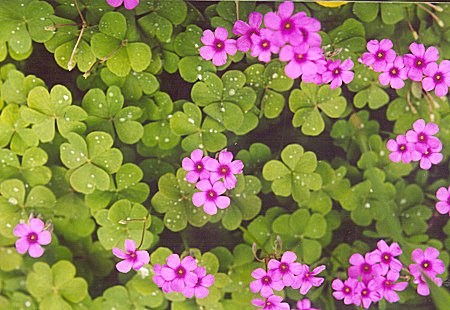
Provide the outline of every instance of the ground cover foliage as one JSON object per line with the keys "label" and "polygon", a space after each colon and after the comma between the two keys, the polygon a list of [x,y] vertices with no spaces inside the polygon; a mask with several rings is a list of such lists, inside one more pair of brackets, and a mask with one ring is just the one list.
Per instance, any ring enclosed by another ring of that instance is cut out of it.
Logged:
{"label": "ground cover foliage", "polygon": [[[450,108],[447,97],[424,91],[420,84],[407,79],[403,88],[396,90],[380,84],[377,73],[358,61],[370,40],[391,39],[398,54],[407,54],[412,41],[438,48],[441,60],[450,59],[450,4],[439,4],[439,8],[423,4],[349,3],[334,7],[312,3],[295,3],[295,12],[303,12],[321,22],[322,49],[329,58],[354,61],[354,80],[336,89],[286,77],[285,64],[275,57],[267,64],[239,50],[219,67],[199,56],[203,30],[224,27],[231,36],[236,19],[247,20],[249,13],[276,11],[279,3],[242,1],[201,2],[177,0],[141,0],[136,9],[114,8],[104,0],[22,0],[12,1],[0,0],[0,309],[255,309],[251,302],[257,295],[251,292],[252,271],[265,265],[254,258],[253,243],[259,258],[274,253],[274,245],[295,253],[302,264],[327,266],[320,276],[326,279],[321,286],[312,288],[307,295],[314,307],[324,309],[352,308],[333,298],[332,279],[345,279],[351,254],[372,251],[380,239],[398,243],[404,251],[399,260],[410,265],[413,249],[437,248],[446,267],[449,263],[450,231],[447,214],[442,215],[435,209],[437,189],[449,186]],[[227,191],[230,206],[211,215],[194,205],[192,195],[199,190],[186,180],[186,171],[180,167],[183,159],[199,148],[213,157],[225,148],[244,164],[243,174],[238,174],[236,187]],[[215,279],[206,298],[187,298],[180,293],[164,293],[152,280],[155,264],[162,266],[171,253],[192,257]],[[391,162],[386,142],[407,132],[418,118],[439,125],[437,136],[442,142],[443,161],[426,171],[416,163]],[[27,222],[31,214],[42,219],[53,236],[43,255],[36,258],[16,252],[14,229],[21,221]],[[375,306],[381,309],[444,309],[450,299],[445,288],[448,271],[444,271],[442,289],[430,284],[431,296],[419,296],[413,284],[399,294],[400,302],[394,305],[383,300]],[[121,274],[113,266],[118,262],[111,249],[122,246],[128,238],[150,253],[150,262],[137,271]],[[279,293],[292,307],[303,297],[297,289],[288,288]],[[146,218],[144,223],[130,220]]]}

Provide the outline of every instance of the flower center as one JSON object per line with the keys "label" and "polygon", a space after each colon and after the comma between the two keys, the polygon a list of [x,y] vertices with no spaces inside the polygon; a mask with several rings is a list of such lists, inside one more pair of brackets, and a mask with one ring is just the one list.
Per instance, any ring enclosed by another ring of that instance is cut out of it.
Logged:
{"label": "flower center", "polygon": [[339,75],[340,71],[338,68],[333,71],[334,75]]}
{"label": "flower center", "polygon": [[344,290],[345,293],[349,294],[351,291],[352,290],[348,287],[345,287]]}
{"label": "flower center", "polygon": [[196,170],[199,172],[201,172],[203,169],[203,165],[200,163],[199,162],[196,166]]}
{"label": "flower center", "polygon": [[422,60],[418,59],[420,60],[417,60],[416,65],[417,67],[421,67],[423,64]]}
{"label": "flower center", "polygon": [[[384,262],[385,261],[389,261],[390,259],[390,255],[386,253],[383,255]],[[405,148],[403,145],[403,149],[400,150],[402,150],[406,149]]]}
{"label": "flower center", "polygon": [[284,25],[284,29],[289,30],[293,29],[292,28],[292,23],[289,21],[287,21]]}
{"label": "flower center", "polygon": [[367,273],[371,271],[371,266],[367,264],[364,264],[362,268],[363,271]]}
{"label": "flower center", "polygon": [[303,61],[304,59],[304,55],[302,54],[296,54],[296,56],[295,56],[298,61]]}
{"label": "flower center", "polygon": [[391,286],[392,284],[393,283],[389,280],[386,280],[384,283],[385,286]]}
{"label": "flower center", "polygon": [[280,268],[282,271],[286,271],[288,268],[287,264],[286,263],[282,263],[280,264]]}
{"label": "flower center", "polygon": [[434,79],[437,83],[438,82],[442,79],[442,77],[441,73],[437,73],[434,77]]}
{"label": "flower center", "polygon": [[420,133],[418,136],[418,140],[421,142],[425,142],[426,138],[426,137],[424,133]]}
{"label": "flower center", "polygon": [[363,289],[361,293],[363,296],[369,295],[367,294],[369,293],[367,289]]}
{"label": "flower center", "polygon": [[181,278],[184,277],[184,276],[186,272],[184,268],[180,266],[176,271],[176,275]]}
{"label": "flower center", "polygon": [[223,165],[220,169],[220,173],[224,175],[226,175],[228,172],[228,168],[224,166]]}
{"label": "flower center", "polygon": [[429,269],[431,265],[428,261],[426,261],[422,263],[422,267],[425,269]]}
{"label": "flower center", "polygon": [[377,56],[378,59],[383,59],[384,57],[384,52],[379,51],[376,56]]}
{"label": "flower center", "polygon": [[[406,146],[403,144],[401,145],[399,145],[399,150],[403,152],[404,151],[406,150]],[[386,253],[384,256],[385,261],[386,260],[390,259],[389,258],[389,257]]]}
{"label": "flower center", "polygon": [[212,199],[213,197],[214,199],[216,195],[215,191],[211,190],[209,190],[207,195]]}
{"label": "flower center", "polygon": [[395,75],[394,76],[398,74],[398,72],[396,68],[392,68],[391,71],[391,75]]}
{"label": "flower center", "polygon": [[262,47],[267,49],[268,48],[270,44],[269,41],[265,40],[263,41],[262,41],[261,45]]}
{"label": "flower center", "polygon": [[269,276],[265,276],[262,278],[262,282],[265,284],[270,284],[271,282],[271,278]]}
{"label": "flower center", "polygon": [[33,232],[34,233],[30,233],[28,236],[28,238],[29,242],[33,243],[37,242],[37,238],[38,238],[37,234]]}
{"label": "flower center", "polygon": [[269,307],[271,306],[271,302],[269,301],[268,301],[264,304]]}
{"label": "flower center", "polygon": [[430,150],[428,149],[427,149],[424,154],[425,155],[429,155],[430,154]]}
{"label": "flower center", "polygon": [[215,45],[217,50],[220,51],[224,49],[224,42],[219,40],[217,40]]}
{"label": "flower center", "polygon": [[136,258],[136,253],[134,252],[132,252],[131,251],[130,256],[132,259]]}
{"label": "flower center", "polygon": [[308,272],[306,273],[305,273],[304,277],[307,278],[311,277],[310,276],[310,273]]}

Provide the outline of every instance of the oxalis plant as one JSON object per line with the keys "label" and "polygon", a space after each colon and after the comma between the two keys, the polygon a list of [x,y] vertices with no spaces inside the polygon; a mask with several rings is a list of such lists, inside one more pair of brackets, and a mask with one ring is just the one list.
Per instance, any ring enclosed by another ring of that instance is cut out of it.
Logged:
{"label": "oxalis plant", "polygon": [[449,309],[448,272],[450,241],[450,182],[448,175],[450,148],[450,107],[447,100],[450,83],[450,5],[443,3],[286,2],[150,0],[0,0],[0,309],[116,309],[232,310],[241,309]]}

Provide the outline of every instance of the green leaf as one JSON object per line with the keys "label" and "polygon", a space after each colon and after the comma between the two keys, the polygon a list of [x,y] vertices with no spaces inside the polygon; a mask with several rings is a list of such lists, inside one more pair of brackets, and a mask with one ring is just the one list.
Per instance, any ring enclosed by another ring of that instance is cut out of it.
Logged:
{"label": "green leaf", "polygon": [[138,20],[139,25],[141,26],[144,32],[151,37],[156,36],[157,39],[162,42],[169,42],[171,38],[173,30],[173,27],[169,20],[159,15],[155,11],[143,17]]}
{"label": "green leaf", "polygon": [[377,3],[361,3],[357,2],[353,4],[353,13],[360,19],[365,22],[370,22],[374,20],[378,16],[379,8],[379,4]]}
{"label": "green leaf", "polygon": [[115,12],[106,12],[101,19],[99,24],[99,28],[100,32],[104,33],[110,36],[120,40],[124,40],[126,33],[127,29],[127,25],[125,17],[121,13]]}

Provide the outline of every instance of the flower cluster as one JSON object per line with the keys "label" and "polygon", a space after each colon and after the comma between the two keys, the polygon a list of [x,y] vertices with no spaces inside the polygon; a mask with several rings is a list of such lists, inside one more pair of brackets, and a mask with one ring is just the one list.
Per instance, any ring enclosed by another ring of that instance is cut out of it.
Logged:
{"label": "flower cluster", "polygon": [[[324,279],[315,277],[325,269],[324,265],[318,266],[311,271],[308,265],[296,262],[297,258],[296,254],[290,251],[286,251],[282,256],[280,260],[271,259],[267,266],[267,271],[261,268],[257,268],[252,272],[252,276],[255,280],[250,283],[250,288],[253,293],[259,293],[265,300],[257,298],[252,301],[253,304],[264,309],[290,309],[288,303],[283,303],[281,297],[273,295],[274,291],[281,291],[286,287],[290,287],[294,289],[299,289],[301,295],[305,295],[313,286],[318,287],[323,283]],[[307,302],[305,298],[304,300],[299,301],[298,308],[303,309]]]}
{"label": "flower cluster", "polygon": [[433,136],[439,132],[439,126],[431,122],[426,124],[423,119],[419,119],[413,123],[413,130],[408,130],[406,135],[398,135],[395,140],[391,139],[387,142],[387,149],[392,152],[389,156],[390,160],[394,162],[401,162],[408,163],[412,161],[420,161],[420,168],[427,170],[431,168],[432,164],[437,164],[441,162],[443,158],[441,151],[442,149],[442,144],[438,137]]}
{"label": "flower cluster", "polygon": [[[257,57],[259,61],[268,63],[274,54],[279,54],[280,61],[287,62],[285,72],[288,77],[294,79],[301,77],[303,81],[316,84],[331,83],[331,90],[353,80],[354,74],[351,70],[354,64],[349,58],[344,61],[326,59],[320,46],[322,41],[319,32],[322,26],[317,19],[310,17],[304,12],[294,13],[294,4],[290,0],[279,4],[277,12],[268,12],[264,16],[258,12],[253,12],[249,15],[248,22],[237,20],[233,27],[233,35],[239,36],[237,40],[228,38],[228,30],[219,26],[214,33],[210,30],[205,30],[201,39],[204,46],[200,48],[200,55],[207,60],[212,60],[214,65],[219,66],[224,65],[227,60],[227,55],[234,55],[238,50],[245,53],[249,52],[252,57]],[[263,21],[266,28],[262,28]]]}
{"label": "flower cluster", "polygon": [[393,45],[392,40],[384,39],[380,41],[376,40],[372,40],[367,43],[367,52],[362,55],[361,62],[370,67],[376,72],[382,72],[379,76],[379,82],[385,86],[389,85],[394,89],[399,89],[404,87],[406,79],[410,79],[415,82],[421,82],[424,90],[429,91],[434,90],[436,95],[440,97],[445,96],[448,92],[448,88],[450,85],[450,61],[444,60],[437,64],[439,57],[438,49],[432,46],[425,49],[425,45],[414,42],[410,44],[409,48],[411,52],[402,56],[396,54],[396,52],[392,49]]}
{"label": "flower cluster", "polygon": [[205,298],[209,293],[209,289],[214,283],[214,276],[206,273],[206,269],[204,267],[198,266],[196,260],[191,256],[186,256],[182,259],[176,254],[170,254],[166,261],[166,264],[162,265],[156,264],[153,266],[155,275],[151,280],[166,293],[175,292],[181,292],[185,297],[190,298],[194,296],[197,298]]}
{"label": "flower cluster", "polygon": [[34,218],[32,213],[29,218],[28,224],[24,223],[20,223],[15,227],[13,232],[16,237],[19,237],[15,244],[18,253],[24,254],[28,251],[29,255],[34,258],[42,256],[44,252],[44,250],[41,245],[46,245],[50,244],[52,239],[51,232],[47,230],[42,220],[38,218]]}
{"label": "flower cluster", "polygon": [[231,190],[236,186],[237,180],[235,174],[241,174],[243,170],[243,163],[239,160],[233,160],[233,154],[225,150],[220,152],[217,159],[205,156],[202,150],[196,149],[187,157],[182,160],[182,168],[187,171],[186,180],[190,183],[196,184],[196,186],[200,191],[193,194],[192,200],[194,205],[198,207],[203,206],[203,210],[209,215],[213,215],[217,213],[217,208],[224,209],[230,205],[230,198],[226,196],[222,196],[227,190]]}
{"label": "flower cluster", "polygon": [[124,4],[125,8],[129,10],[135,9],[134,8],[139,4],[139,0],[107,0],[107,3],[112,6],[114,7],[118,7]]}
{"label": "flower cluster", "polygon": [[385,241],[381,240],[377,243],[378,248],[371,252],[366,253],[363,257],[360,253],[353,254],[350,258],[349,261],[352,266],[348,268],[348,279],[344,281],[340,279],[336,279],[332,282],[333,296],[338,300],[343,300],[346,305],[353,304],[368,309],[372,302],[377,302],[384,298],[389,302],[397,302],[399,297],[396,291],[403,291],[407,286],[408,282],[397,282],[400,277],[400,272],[403,266],[401,262],[394,257],[401,255],[402,251],[397,243],[392,243],[389,247]]}
{"label": "flower cluster", "polygon": [[417,284],[417,294],[424,296],[428,296],[430,292],[428,285],[427,286],[425,275],[427,276],[439,286],[443,285],[442,284],[442,280],[436,276],[445,272],[445,266],[442,260],[438,259],[439,252],[436,248],[429,247],[424,251],[421,249],[415,249],[412,253],[412,260],[416,263],[409,265],[409,271],[414,277],[414,283]]}
{"label": "flower cluster", "polygon": [[150,260],[148,251],[143,250],[139,250],[136,248],[136,244],[134,240],[126,239],[124,243],[125,252],[115,246],[112,250],[112,253],[119,258],[123,260],[116,264],[116,269],[120,272],[124,273],[128,273],[131,269],[138,270],[143,266],[149,263]]}

